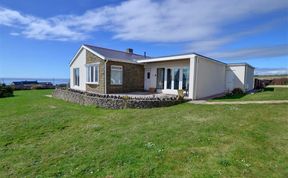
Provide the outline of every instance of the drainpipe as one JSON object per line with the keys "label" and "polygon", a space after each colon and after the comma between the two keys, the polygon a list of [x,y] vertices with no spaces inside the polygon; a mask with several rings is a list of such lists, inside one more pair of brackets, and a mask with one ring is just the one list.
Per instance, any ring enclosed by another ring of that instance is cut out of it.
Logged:
{"label": "drainpipe", "polygon": [[106,69],[106,65],[108,61],[107,59],[104,64],[104,81],[105,79],[104,84],[104,93],[107,94],[107,79],[106,81],[107,77],[106,74],[107,76]]}
{"label": "drainpipe", "polygon": [[198,72],[198,58],[199,57],[195,56],[195,65],[194,69],[195,67],[194,74],[194,86],[192,87],[194,87],[193,91],[194,89],[194,93],[193,96],[194,94],[193,98],[196,100],[197,100],[196,96],[197,98],[197,89],[198,75],[197,76]]}

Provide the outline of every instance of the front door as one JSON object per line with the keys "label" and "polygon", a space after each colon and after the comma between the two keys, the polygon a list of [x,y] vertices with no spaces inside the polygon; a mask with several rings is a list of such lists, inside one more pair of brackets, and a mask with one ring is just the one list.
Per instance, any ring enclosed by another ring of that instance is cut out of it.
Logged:
{"label": "front door", "polygon": [[151,69],[149,68],[145,68],[144,84],[144,88],[145,90],[149,90],[149,89],[151,86]]}

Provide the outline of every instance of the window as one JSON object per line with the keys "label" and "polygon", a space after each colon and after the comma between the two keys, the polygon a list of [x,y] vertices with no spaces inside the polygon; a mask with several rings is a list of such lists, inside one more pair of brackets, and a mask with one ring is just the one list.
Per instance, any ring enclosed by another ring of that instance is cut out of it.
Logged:
{"label": "window", "polygon": [[123,79],[123,70],[122,66],[118,66],[112,65],[111,68],[111,84],[114,85],[122,85]]}
{"label": "window", "polygon": [[184,68],[183,68],[182,83],[182,89],[184,90],[188,90],[189,86],[189,69],[190,68],[186,67]]}
{"label": "window", "polygon": [[74,68],[73,71],[73,83],[75,86],[79,86],[80,84],[80,83],[79,68]]}
{"label": "window", "polygon": [[147,72],[147,79],[150,79],[150,72]]}
{"label": "window", "polygon": [[157,87],[156,85],[157,89],[164,89],[164,78],[165,68],[157,68]]}
{"label": "window", "polygon": [[174,87],[175,91],[177,89],[179,89],[179,84],[180,70],[179,68],[174,68]]}
{"label": "window", "polygon": [[87,67],[87,83],[96,84],[100,83],[99,82],[99,64],[88,64]]}
{"label": "window", "polygon": [[170,89],[171,89],[172,81],[172,69],[168,68],[167,71],[167,87],[165,88]]}

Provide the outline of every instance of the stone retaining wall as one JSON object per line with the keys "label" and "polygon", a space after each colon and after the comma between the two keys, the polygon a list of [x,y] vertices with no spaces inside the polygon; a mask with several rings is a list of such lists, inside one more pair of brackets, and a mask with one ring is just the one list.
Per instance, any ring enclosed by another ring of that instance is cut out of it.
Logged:
{"label": "stone retaining wall", "polygon": [[153,97],[147,98],[134,98],[126,96],[115,96],[98,94],[78,91],[77,90],[67,89],[61,89],[57,88],[53,93],[53,97],[65,100],[70,102],[77,103],[83,105],[92,105],[100,107],[114,109],[135,108],[147,108],[160,107],[169,106],[181,103],[184,102],[181,100],[177,100],[177,97],[162,97],[164,98],[157,97],[151,98]]}

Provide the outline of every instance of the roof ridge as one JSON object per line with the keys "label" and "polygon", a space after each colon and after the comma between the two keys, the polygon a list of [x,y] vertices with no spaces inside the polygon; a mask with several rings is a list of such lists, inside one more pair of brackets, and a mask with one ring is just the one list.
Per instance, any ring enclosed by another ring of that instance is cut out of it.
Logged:
{"label": "roof ridge", "polygon": [[[92,45],[86,44],[82,44],[84,45],[89,47],[89,46],[103,49],[110,50],[123,53],[127,54],[131,54],[123,51],[122,51],[109,48],[106,48]],[[137,54],[135,53],[131,53],[134,55],[143,56],[144,58],[144,55]]]}

